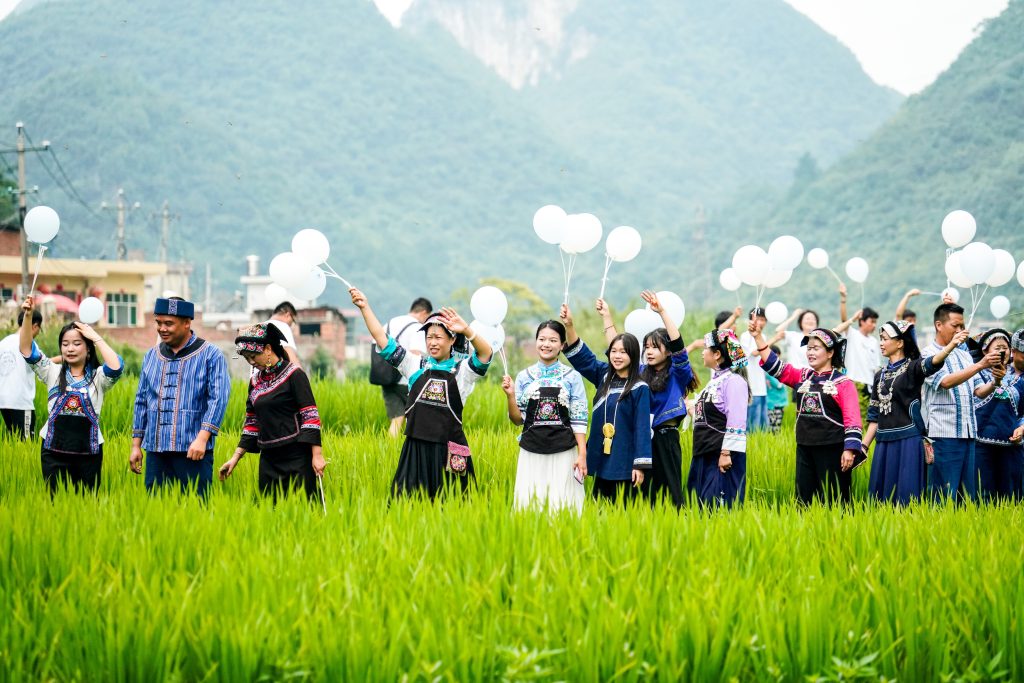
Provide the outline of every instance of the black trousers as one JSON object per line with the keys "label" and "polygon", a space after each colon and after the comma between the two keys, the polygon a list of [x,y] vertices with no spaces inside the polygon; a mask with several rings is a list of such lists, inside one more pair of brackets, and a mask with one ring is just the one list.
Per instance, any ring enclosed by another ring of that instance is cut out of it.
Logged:
{"label": "black trousers", "polygon": [[820,446],[797,445],[796,460],[796,494],[798,502],[809,505],[816,500],[820,502],[834,503],[837,499],[845,505],[851,502],[852,469],[843,473],[841,466],[841,460],[844,449],[843,443]]}
{"label": "black trousers", "polygon": [[258,480],[260,492],[264,495],[270,495],[276,500],[279,495],[301,488],[310,499],[318,496],[316,476],[312,466],[312,448],[309,444],[298,443],[279,448],[265,449],[260,453]]}
{"label": "black trousers", "polygon": [[95,491],[99,487],[102,463],[102,445],[96,454],[85,453],[77,454],[59,453],[43,448],[41,452],[42,474],[52,496],[63,485],[79,490]]}
{"label": "black trousers", "polygon": [[0,415],[2,415],[3,423],[6,430],[16,434],[23,440],[27,440],[31,438],[35,430],[35,417],[34,410],[0,409]]}
{"label": "black trousers", "polygon": [[[595,476],[594,486],[592,490],[592,496],[596,499],[602,499],[613,503],[620,499],[624,506],[640,494],[640,489],[634,486],[631,480],[607,480]],[[649,474],[648,470],[645,475]]]}
{"label": "black trousers", "polygon": [[652,469],[646,472],[644,482],[640,488],[644,495],[649,498],[653,508],[663,495],[667,495],[676,508],[681,507],[685,501],[681,473],[681,464],[682,460],[679,431],[676,427],[655,428],[652,443]]}

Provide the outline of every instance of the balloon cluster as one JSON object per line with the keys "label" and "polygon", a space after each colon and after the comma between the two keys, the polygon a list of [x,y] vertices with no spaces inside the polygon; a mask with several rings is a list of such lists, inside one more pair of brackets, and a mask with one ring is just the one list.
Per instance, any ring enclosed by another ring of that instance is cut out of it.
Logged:
{"label": "balloon cluster", "polygon": [[268,304],[274,306],[291,297],[301,300],[309,301],[318,298],[325,291],[328,277],[333,277],[341,281],[350,288],[350,283],[339,275],[327,262],[331,250],[329,241],[323,233],[315,229],[302,229],[294,235],[291,245],[291,251],[280,253],[273,258],[269,266],[269,274],[273,282],[266,287],[265,294]]}
{"label": "balloon cluster", "polygon": [[[977,221],[968,211],[956,210],[949,213],[942,221],[941,230],[942,236],[948,247],[945,268],[947,284],[969,289],[972,297],[969,326],[989,287],[1002,287],[1013,280],[1015,271],[1019,282],[1024,287],[1024,261],[1018,267],[1011,253],[1002,249],[994,249],[986,243],[974,240],[977,232]],[[1009,298],[1000,295],[993,298],[989,304],[993,318],[1003,318],[1010,312]],[[950,287],[944,293],[952,293]],[[957,293],[953,300],[960,299]]]}
{"label": "balloon cluster", "polygon": [[494,353],[498,354],[502,361],[505,369],[505,374],[508,374],[508,364],[503,348],[505,337],[503,322],[506,317],[508,309],[508,304],[506,296],[499,288],[488,285],[479,288],[471,297],[470,308],[475,319],[470,323],[470,327],[476,335],[482,336],[491,346]]}
{"label": "balloon cluster", "polygon": [[26,239],[38,245],[38,249],[35,272],[29,292],[34,292],[44,253],[48,247],[46,245],[54,239],[58,233],[60,226],[60,219],[56,211],[47,206],[36,206],[27,212],[23,223]]}
{"label": "balloon cluster", "polygon": [[[559,246],[563,269],[564,285],[564,303],[568,303],[569,290],[577,255],[593,250],[600,242],[603,232],[601,221],[590,213],[568,214],[557,205],[546,205],[537,210],[533,219],[534,232],[545,242]],[[608,234],[605,244],[605,255],[606,259],[600,297],[603,298],[609,270],[613,262],[627,262],[635,258],[641,250],[642,240],[638,230],[628,226],[619,226]]]}
{"label": "balloon cluster", "polygon": [[[767,251],[756,245],[744,245],[734,253],[731,266],[721,272],[719,278],[720,285],[728,291],[738,291],[743,284],[755,287],[756,295],[756,305],[760,306],[761,298],[767,289],[774,289],[784,285],[791,279],[793,270],[803,261],[804,247],[798,238],[788,235],[784,235],[775,239],[770,245]],[[774,315],[781,309],[785,311],[785,306],[779,302],[772,302],[769,307]]]}

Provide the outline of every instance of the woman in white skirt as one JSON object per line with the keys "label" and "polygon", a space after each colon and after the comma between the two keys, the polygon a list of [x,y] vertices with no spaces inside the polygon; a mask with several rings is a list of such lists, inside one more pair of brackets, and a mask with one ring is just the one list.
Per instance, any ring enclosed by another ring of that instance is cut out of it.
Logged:
{"label": "woman in white skirt", "polygon": [[508,397],[508,416],[514,424],[523,425],[514,494],[514,508],[521,509],[535,504],[556,511],[564,507],[582,511],[584,496],[583,482],[586,475],[586,433],[588,409],[585,389],[581,374],[557,360],[566,343],[566,330],[562,323],[549,319],[538,327],[536,337],[537,363],[519,373],[514,381],[507,374],[503,379],[503,388]]}

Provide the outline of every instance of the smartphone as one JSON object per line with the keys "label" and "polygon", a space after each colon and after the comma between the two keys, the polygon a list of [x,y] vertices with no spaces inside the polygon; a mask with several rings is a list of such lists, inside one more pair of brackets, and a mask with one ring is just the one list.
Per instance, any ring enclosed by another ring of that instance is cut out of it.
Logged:
{"label": "smartphone", "polygon": [[579,484],[583,484],[585,478],[580,468],[576,466],[573,471],[574,477]]}

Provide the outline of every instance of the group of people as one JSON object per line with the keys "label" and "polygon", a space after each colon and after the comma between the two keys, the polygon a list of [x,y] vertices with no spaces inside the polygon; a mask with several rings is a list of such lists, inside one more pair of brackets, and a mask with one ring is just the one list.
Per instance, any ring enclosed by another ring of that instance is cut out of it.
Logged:
{"label": "group of people", "polygon": [[[968,337],[961,307],[946,300],[934,310],[934,340],[921,347],[905,296],[896,319],[880,325],[877,342],[872,339],[879,314],[866,308],[834,328],[821,327],[814,311],[797,311],[766,340],[764,310],[754,307],[741,325],[742,310],[720,314],[713,329],[687,347],[655,292],[641,295],[664,324],[641,339],[618,330],[605,301],[596,301],[607,345],[601,358],[578,336],[569,306],[535,330],[536,363],[502,380],[510,422],[522,426],[514,494],[515,507],[583,508],[585,477],[593,477],[593,497],[627,502],[637,497],[682,507],[690,497],[707,506],[733,506],[745,498],[749,432],[781,428],[780,404],[795,401],[795,486],[798,502],[850,502],[852,469],[866,460],[875,443],[868,490],[876,499],[902,504],[924,497],[929,488],[935,497],[1000,499],[1024,497],[1024,331],[989,330],[975,340]],[[392,434],[404,429],[405,437],[390,493],[435,497],[450,489],[466,490],[474,480],[474,454],[463,426],[463,406],[490,365],[494,349],[451,307],[432,312],[427,300],[415,301],[408,319],[381,325],[361,290],[349,290],[384,363],[404,384],[388,398]],[[204,495],[213,479],[213,447],[225,414],[230,382],[224,353],[192,332],[193,304],[175,297],[157,299],[153,318],[161,342],[144,356],[136,395],[129,465],[151,491],[172,484]],[[252,366],[240,441],[218,473],[225,480],[247,453],[260,453],[259,489],[268,495],[296,487],[313,497],[325,468],[319,411],[308,379],[300,366],[288,328],[295,315],[289,304],[275,312],[274,320],[241,328],[235,340],[236,353]],[[42,430],[42,472],[52,492],[63,479],[78,487],[95,488],[99,482],[103,439],[99,424],[104,393],[121,377],[123,362],[92,327],[76,321],[59,331],[60,357],[47,358],[34,342],[41,320],[27,296],[19,319],[18,350],[27,367],[47,386],[49,414]],[[684,485],[680,430],[692,419],[692,458]],[[689,353],[699,348],[711,379],[702,386],[690,363]],[[590,410],[584,381],[596,388]],[[18,415],[4,412],[5,422],[18,428]],[[30,418],[20,417],[21,429],[30,432]],[[888,361],[871,363],[874,350]],[[786,330],[795,321],[801,332]]]}

